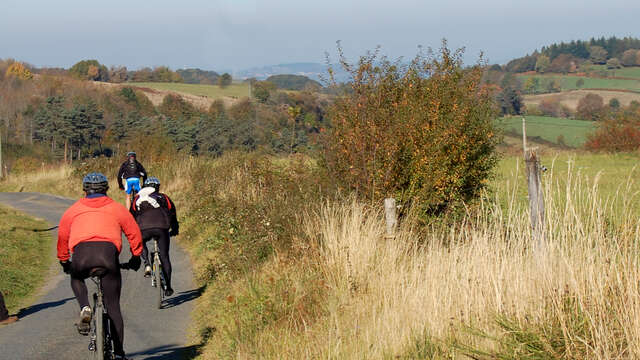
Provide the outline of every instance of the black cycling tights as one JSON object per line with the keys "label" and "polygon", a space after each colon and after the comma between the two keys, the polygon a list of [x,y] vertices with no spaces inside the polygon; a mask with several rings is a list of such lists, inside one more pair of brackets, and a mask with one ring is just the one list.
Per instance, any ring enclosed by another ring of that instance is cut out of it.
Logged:
{"label": "black cycling tights", "polygon": [[116,354],[120,355],[124,355],[123,347],[124,331],[123,320],[120,307],[120,297],[122,280],[118,261],[118,253],[114,244],[110,242],[82,242],[75,246],[72,261],[71,286],[81,308],[85,306],[89,306],[87,287],[84,280],[89,277],[89,273],[92,268],[99,267],[107,268],[107,272],[102,279],[103,299],[104,304],[111,321],[111,332],[118,335],[114,339],[114,349]]}
{"label": "black cycling tights", "polygon": [[171,288],[171,282],[172,268],[169,256],[169,252],[170,238],[168,230],[159,228],[148,229],[142,230],[143,246],[142,257],[146,265],[150,263],[148,258],[149,254],[147,246],[147,242],[153,238],[157,238],[160,259],[162,263],[163,274],[166,281],[167,287]]}

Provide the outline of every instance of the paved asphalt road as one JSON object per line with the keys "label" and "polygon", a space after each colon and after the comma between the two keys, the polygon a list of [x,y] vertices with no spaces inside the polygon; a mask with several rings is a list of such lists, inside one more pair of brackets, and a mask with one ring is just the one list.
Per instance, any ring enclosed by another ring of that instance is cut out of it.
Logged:
{"label": "paved asphalt road", "polygon": [[[187,330],[194,301],[200,294],[200,290],[193,285],[190,262],[186,253],[172,242],[170,254],[173,267],[173,282],[175,294],[165,301],[164,309],[159,310],[154,307],[154,292],[149,279],[143,277],[142,271],[122,271],[123,285],[121,303],[125,324],[125,352],[136,360],[182,359],[194,349],[187,345]],[[87,359],[89,354],[87,350],[88,338],[78,334],[74,325],[78,318],[79,308],[71,289],[68,276],[63,274],[56,260],[47,276],[44,287],[36,295],[32,304],[20,311],[20,321],[12,325],[0,327],[0,359],[15,360]],[[35,193],[0,193],[0,202],[35,217],[43,219],[53,225],[57,225],[62,214],[74,201],[57,196]],[[120,258],[120,262],[126,262],[131,255],[126,240]],[[87,279],[90,295],[96,289],[94,284]],[[43,255],[55,257],[55,241],[50,253]],[[52,236],[58,235],[52,230]]]}

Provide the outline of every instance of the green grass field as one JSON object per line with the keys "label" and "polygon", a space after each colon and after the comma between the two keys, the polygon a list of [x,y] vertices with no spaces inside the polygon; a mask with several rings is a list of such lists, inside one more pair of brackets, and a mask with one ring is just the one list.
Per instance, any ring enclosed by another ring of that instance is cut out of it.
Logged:
{"label": "green grass field", "polygon": [[247,97],[249,96],[249,85],[246,83],[235,83],[225,88],[222,88],[216,85],[193,84],[177,83],[142,82],[131,82],[130,85],[160,90],[181,92],[199,96],[204,96],[216,99],[224,97],[232,97],[236,98]]}
{"label": "green grass field", "polygon": [[[612,198],[620,195],[629,202],[634,214],[640,211],[640,202],[636,200],[640,192],[640,182],[635,181],[638,177],[638,155],[625,153],[607,154],[598,154],[581,152],[577,153],[570,151],[560,151],[551,155],[545,155],[540,158],[541,164],[548,168],[547,172],[543,173],[543,182],[550,186],[552,182],[559,182],[563,187],[567,180],[567,174],[571,173],[573,177],[588,181],[592,185],[597,182],[597,190],[603,198]],[[527,185],[523,159],[519,156],[508,156],[501,159],[495,170],[495,176],[492,180],[490,188],[498,198],[501,204],[505,209],[509,202],[507,189],[515,191],[518,205],[523,208],[528,206],[527,193]],[[612,212],[608,215],[621,221],[621,217],[628,216],[619,206],[623,205],[618,203],[611,207]],[[587,193],[594,190],[594,188],[585,188],[581,190]],[[517,178],[517,183],[513,183]]]}
{"label": "green grass field", "polygon": [[[581,89],[604,89],[627,90],[636,92],[640,92],[640,80],[615,79],[603,78],[596,78],[556,75],[519,75],[518,78],[520,78],[523,84],[531,77],[539,78],[539,83],[536,92],[542,93],[546,91],[547,84],[551,81],[558,81],[562,91]],[[578,84],[579,80],[583,81],[582,85]]]}
{"label": "green grass field", "polygon": [[640,80],[640,67],[626,67],[621,69],[617,69],[613,71],[613,76],[622,77],[636,78]]}
{"label": "green grass field", "polygon": [[17,311],[23,300],[30,295],[39,287],[53,258],[51,251],[53,239],[50,232],[34,232],[20,229],[48,228],[48,225],[43,221],[35,220],[8,208],[0,207],[0,290],[3,294],[10,313]]}
{"label": "green grass field", "polygon": [[593,71],[602,73],[604,75],[614,77],[620,77],[635,78],[640,80],[640,67],[624,67],[620,69],[612,69],[614,70],[607,69],[606,65],[589,65],[587,66],[581,67],[579,71],[584,72],[591,72]]}
{"label": "green grass field", "polygon": [[[547,141],[558,144],[558,139],[562,136],[564,139],[564,144],[571,147],[580,147],[584,145],[587,135],[595,130],[595,123],[591,121],[578,120],[541,116],[526,116],[527,132],[527,136],[537,136]],[[522,117],[505,117],[498,119],[499,126],[507,132],[514,132],[520,135],[522,134]]]}

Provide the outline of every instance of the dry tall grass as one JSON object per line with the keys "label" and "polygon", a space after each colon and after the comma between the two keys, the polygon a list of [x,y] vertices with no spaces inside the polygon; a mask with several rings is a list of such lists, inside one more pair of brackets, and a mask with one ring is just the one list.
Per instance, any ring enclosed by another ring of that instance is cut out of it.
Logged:
{"label": "dry tall grass", "polygon": [[57,165],[43,165],[41,170],[33,172],[16,174],[11,174],[5,177],[0,185],[1,191],[34,192],[41,192],[68,196],[73,198],[81,196],[82,192],[81,182],[74,184],[75,179],[72,176],[74,169],[71,165]]}
{"label": "dry tall grass", "polygon": [[[501,183],[509,191],[484,200],[479,210],[452,226],[434,225],[429,231],[413,232],[410,221],[405,221],[394,240],[385,239],[383,215],[357,203],[329,203],[317,212],[304,216],[304,235],[291,239],[294,250],[291,254],[276,251],[270,259],[253,269],[247,277],[231,278],[222,267],[210,267],[217,270],[199,304],[196,320],[205,343],[202,358],[330,358],[335,359],[424,358],[498,358],[591,359],[640,358],[640,298],[638,260],[640,229],[633,212],[637,186],[629,179],[615,191],[599,189],[600,176],[588,176],[573,168],[560,177],[553,168],[545,177],[547,216],[547,247],[539,252],[532,250],[527,210],[521,202],[520,178]],[[234,157],[210,162],[193,159],[176,164],[159,163],[148,166],[151,173],[161,178],[165,191],[186,205],[203,195],[215,200],[210,209],[238,202],[237,215],[246,211],[249,203],[273,216],[275,204],[281,204],[285,197],[264,206],[265,191],[281,183],[281,178],[262,177],[258,185],[251,185],[255,177],[244,166],[233,168]],[[196,210],[203,218],[185,220],[184,225],[203,225],[194,233],[209,240],[190,246],[199,269],[225,261],[244,261],[243,238],[232,238],[224,220],[231,209],[218,209],[220,220],[210,229],[211,214]],[[6,178],[3,188],[24,186],[24,191],[52,191],[45,188],[78,189],[79,179],[70,174],[73,169],[48,169],[30,177]],[[225,247],[215,248],[217,229],[226,236]],[[220,258],[231,249],[236,249],[237,257]],[[114,174],[116,162],[102,170]],[[276,193],[292,196],[287,186]],[[192,180],[204,177],[212,180],[195,184]],[[246,242],[255,242],[255,237],[247,237]]]}
{"label": "dry tall grass", "polygon": [[[321,243],[322,268],[329,288],[325,319],[316,323],[301,335],[293,333],[270,346],[271,351],[287,344],[296,344],[296,349],[280,349],[291,357],[356,359],[404,356],[462,358],[464,354],[473,354],[478,358],[500,354],[506,358],[640,358],[640,311],[638,257],[640,230],[632,214],[628,212],[632,196],[624,190],[605,198],[598,192],[597,179],[590,181],[574,171],[565,179],[548,178],[546,186],[547,224],[547,247],[541,251],[532,250],[527,213],[514,206],[505,211],[494,201],[485,201],[479,213],[452,227],[434,227],[427,237],[417,237],[407,225],[400,229],[396,239],[385,239],[382,215],[368,210],[359,204],[327,205],[321,213],[306,218],[307,234]],[[621,206],[627,218],[614,219],[610,216]]]}

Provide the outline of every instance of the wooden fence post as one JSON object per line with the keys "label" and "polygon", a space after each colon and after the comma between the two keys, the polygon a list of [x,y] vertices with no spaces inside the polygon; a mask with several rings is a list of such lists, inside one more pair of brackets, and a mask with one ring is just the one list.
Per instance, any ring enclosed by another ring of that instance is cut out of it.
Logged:
{"label": "wooden fence post", "polygon": [[384,201],[385,214],[386,224],[386,233],[385,238],[395,238],[395,230],[397,225],[396,202],[395,198],[386,198]]}
{"label": "wooden fence post", "polygon": [[541,167],[535,149],[527,149],[526,144],[526,130],[525,119],[523,116],[523,146],[528,188],[530,215],[532,236],[534,243],[538,250],[542,249],[544,245],[545,235],[544,231],[545,225],[545,216],[544,195],[542,190],[540,173]]}
{"label": "wooden fence post", "polygon": [[534,150],[529,150],[525,155],[526,171],[527,175],[529,199],[530,215],[533,239],[538,245],[542,244],[544,237],[545,213],[545,208],[540,176],[540,167],[538,158]]}

